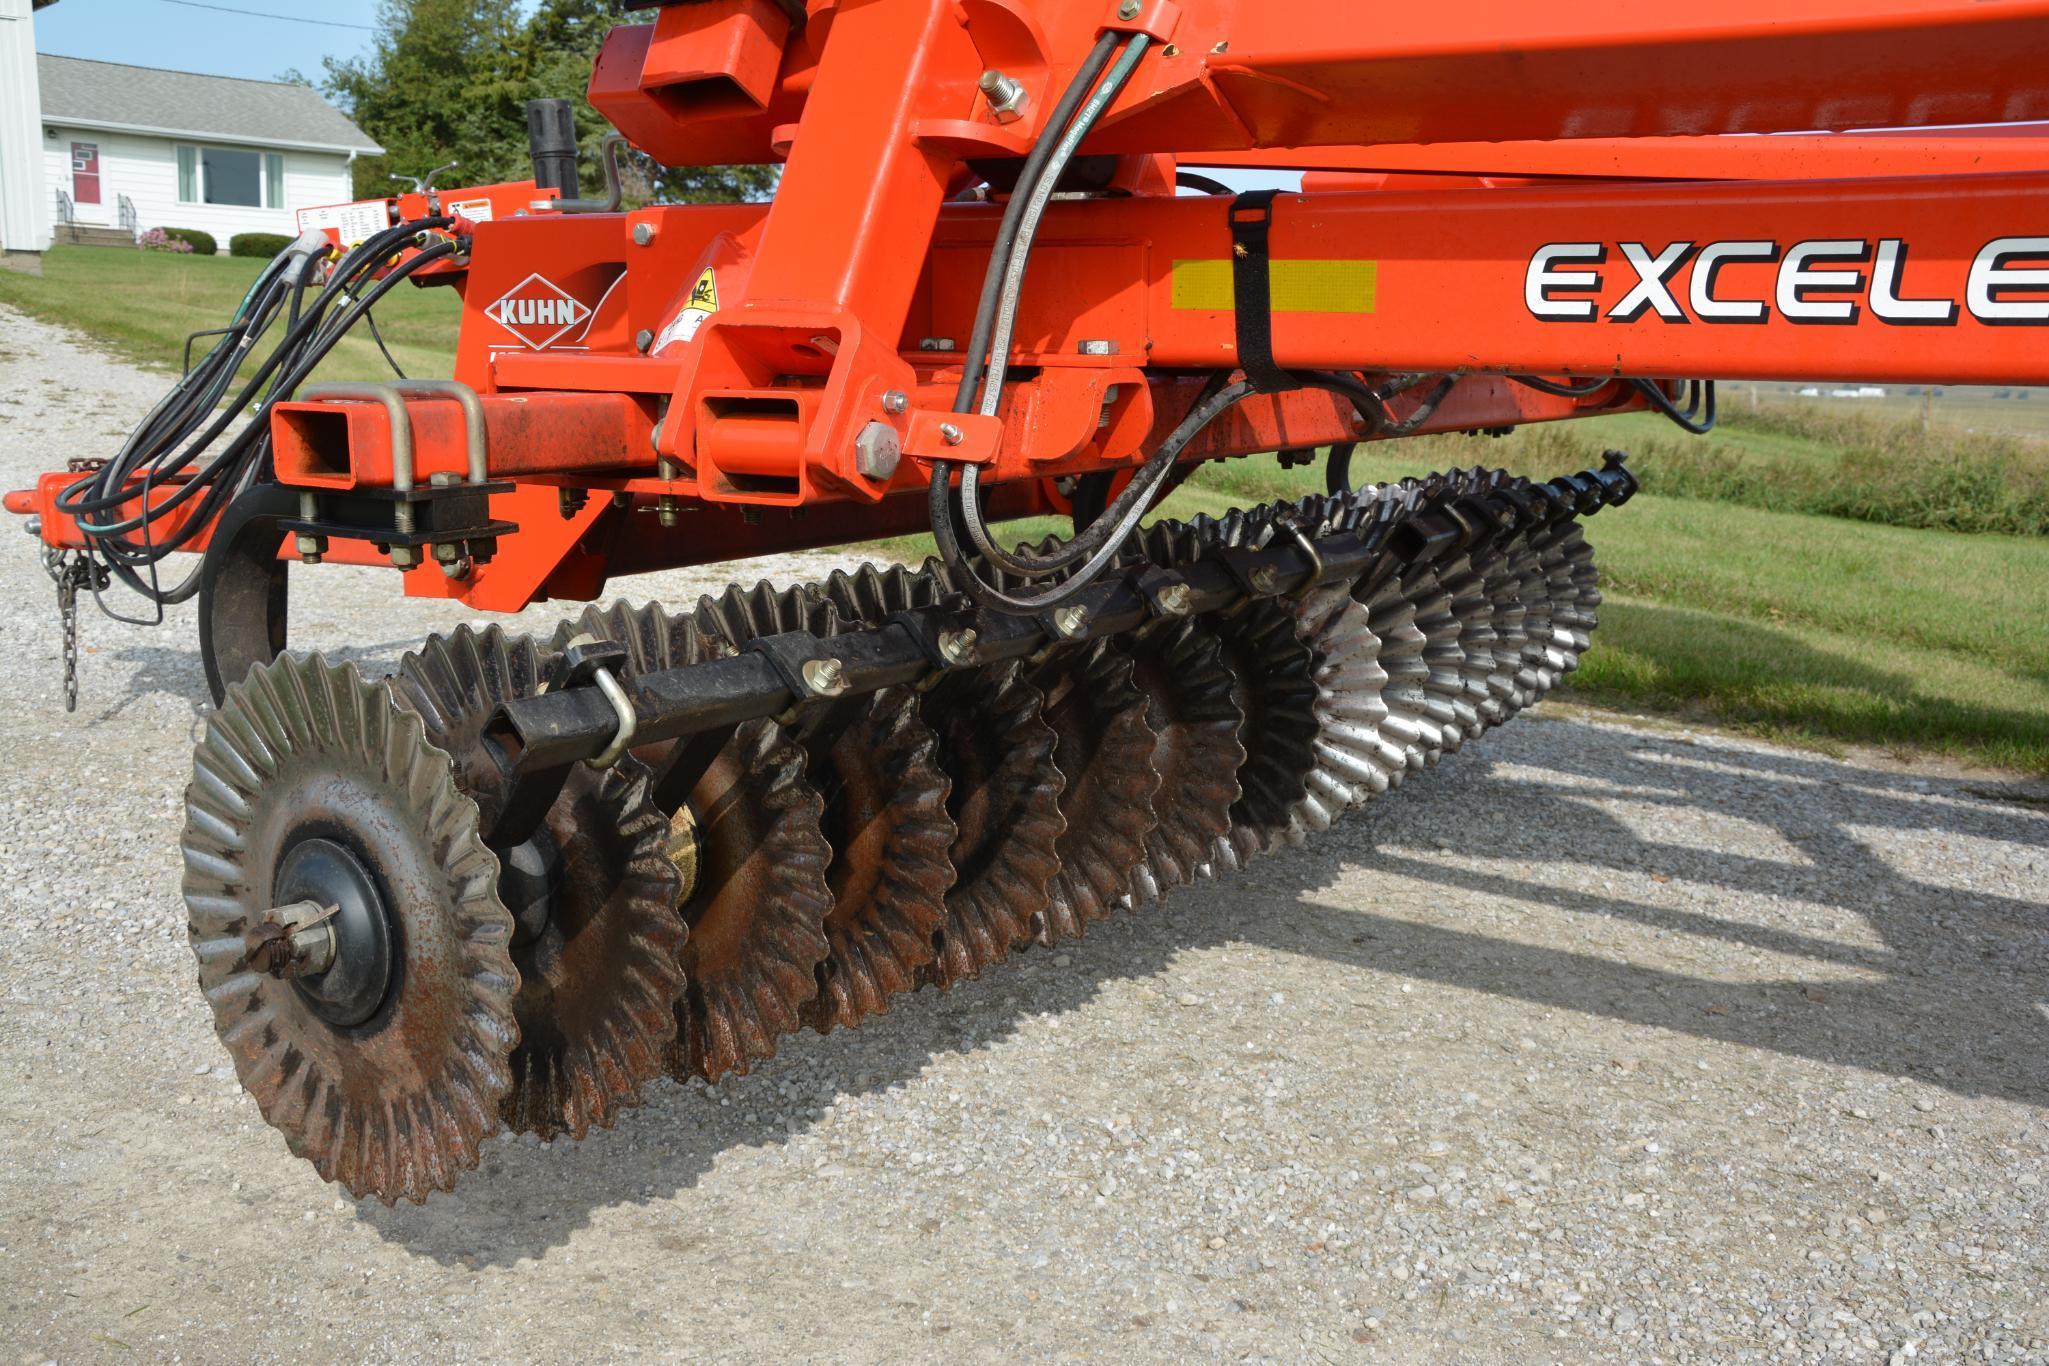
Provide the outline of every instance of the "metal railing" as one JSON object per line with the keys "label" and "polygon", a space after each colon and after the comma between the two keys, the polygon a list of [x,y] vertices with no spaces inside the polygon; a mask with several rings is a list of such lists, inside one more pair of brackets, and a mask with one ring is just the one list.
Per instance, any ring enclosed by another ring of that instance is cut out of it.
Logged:
{"label": "metal railing", "polygon": [[59,189],[56,193],[56,222],[62,226],[76,223],[75,209],[69,192]]}
{"label": "metal railing", "polygon": [[118,227],[132,235],[139,233],[139,215],[133,202],[125,193],[117,196]]}

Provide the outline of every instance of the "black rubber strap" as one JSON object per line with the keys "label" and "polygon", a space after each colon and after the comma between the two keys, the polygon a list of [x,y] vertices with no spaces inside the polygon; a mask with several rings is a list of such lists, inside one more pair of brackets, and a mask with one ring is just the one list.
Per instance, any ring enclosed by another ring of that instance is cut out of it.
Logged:
{"label": "black rubber strap", "polygon": [[1275,392],[1292,386],[1293,382],[1275,363],[1272,346],[1272,305],[1269,242],[1272,219],[1272,203],[1281,190],[1261,190],[1239,194],[1228,213],[1233,242],[1234,293],[1238,361],[1248,381],[1260,392]]}

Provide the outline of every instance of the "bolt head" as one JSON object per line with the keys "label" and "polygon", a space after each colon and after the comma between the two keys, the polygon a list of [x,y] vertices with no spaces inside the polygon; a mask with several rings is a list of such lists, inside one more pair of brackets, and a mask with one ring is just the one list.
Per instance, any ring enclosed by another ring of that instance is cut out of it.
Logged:
{"label": "bolt head", "polygon": [[1122,0],[1117,12],[1120,20],[1129,21],[1136,19],[1141,11],[1139,0]]}
{"label": "bolt head", "polygon": [[1192,607],[1192,592],[1186,584],[1172,584],[1161,589],[1157,596],[1159,604],[1163,610],[1172,615],[1183,616],[1190,614]]}
{"label": "bolt head", "polygon": [[1076,604],[1056,610],[1053,618],[1054,624],[1063,636],[1071,638],[1085,635],[1090,623],[1090,615],[1086,607]]}
{"label": "bolt head", "polygon": [[637,332],[635,339],[635,345],[637,350],[643,353],[649,352],[653,346],[655,339],[655,333],[648,329],[642,329]]}
{"label": "bolt head", "polygon": [[881,401],[883,410],[892,415],[900,415],[908,410],[908,395],[899,390],[891,390],[884,393]]}
{"label": "bolt head", "polygon": [[889,424],[877,421],[868,423],[856,438],[856,470],[864,478],[879,482],[893,478],[900,463],[902,453],[901,442],[896,429]]}
{"label": "bolt head", "polygon": [[1260,565],[1251,570],[1249,577],[1253,587],[1261,593],[1269,593],[1275,590],[1279,582],[1279,576],[1276,570],[1270,566]]}
{"label": "bolt head", "polygon": [[410,546],[393,546],[390,551],[390,560],[394,566],[403,569],[410,569],[418,566],[421,562],[421,553],[418,547]]}
{"label": "bolt head", "polygon": [[805,683],[815,694],[831,697],[840,696],[848,690],[843,667],[838,660],[829,658],[809,661],[802,666],[802,672]]}
{"label": "bolt head", "polygon": [[939,428],[939,433],[943,442],[949,446],[957,446],[963,443],[965,436],[964,431],[954,423],[942,423]]}
{"label": "bolt head", "polygon": [[31,516],[24,521],[24,530],[32,537],[39,536],[42,528],[42,519],[38,516]]}
{"label": "bolt head", "polygon": [[978,633],[973,627],[940,632],[938,643],[940,653],[949,663],[962,664],[973,659],[978,640]]}
{"label": "bolt head", "polygon": [[649,246],[656,238],[656,229],[652,223],[642,222],[635,225],[631,236],[635,244],[642,247]]}
{"label": "bolt head", "polygon": [[450,487],[463,483],[464,475],[460,473],[451,471],[444,471],[431,474],[429,478],[430,487]]}

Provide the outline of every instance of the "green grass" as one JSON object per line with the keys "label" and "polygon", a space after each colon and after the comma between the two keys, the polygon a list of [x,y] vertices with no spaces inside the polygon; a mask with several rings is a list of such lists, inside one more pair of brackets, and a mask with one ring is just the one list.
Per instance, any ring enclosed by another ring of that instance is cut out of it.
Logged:
{"label": "green grass", "polygon": [[[248,258],[196,257],[92,247],[55,247],[45,254],[42,277],[0,271],[0,301],[40,318],[65,325],[127,360],[174,372],[180,365],[185,336],[194,330],[225,325],[265,263]],[[420,289],[401,283],[375,311],[375,319],[401,365],[416,377],[447,377],[451,372],[461,304],[451,289]],[[315,375],[323,381],[387,378],[391,372],[364,328],[359,328],[337,347]],[[195,354],[202,354],[209,340],[195,343]]]}

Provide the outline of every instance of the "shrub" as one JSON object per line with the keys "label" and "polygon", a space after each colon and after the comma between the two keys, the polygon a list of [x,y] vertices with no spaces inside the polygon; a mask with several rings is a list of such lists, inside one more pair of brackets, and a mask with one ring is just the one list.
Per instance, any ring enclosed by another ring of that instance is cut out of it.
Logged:
{"label": "shrub", "polygon": [[284,234],[254,232],[233,235],[230,240],[229,253],[231,257],[273,258],[290,246],[294,239]]}
{"label": "shrub", "polygon": [[138,238],[138,245],[142,250],[180,254],[190,254],[194,250],[190,243],[170,236],[165,229],[159,227],[146,230]]}
{"label": "shrub", "polygon": [[160,230],[170,239],[187,243],[193,253],[208,256],[218,255],[218,240],[209,233],[199,230],[180,228],[164,228]]}

